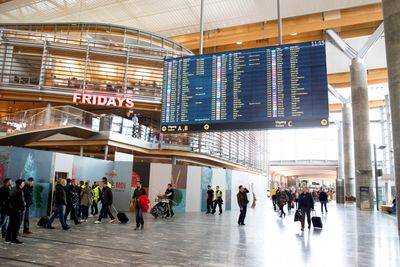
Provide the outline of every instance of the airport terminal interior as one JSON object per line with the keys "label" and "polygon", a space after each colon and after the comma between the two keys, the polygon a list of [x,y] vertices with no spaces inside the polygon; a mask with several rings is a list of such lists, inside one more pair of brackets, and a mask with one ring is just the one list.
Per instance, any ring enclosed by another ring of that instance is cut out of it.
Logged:
{"label": "airport terminal interior", "polygon": [[0,0],[0,232],[0,266],[330,266],[365,266],[388,267],[400,266],[400,210],[396,204],[400,192],[400,138],[400,0],[143,0]]}

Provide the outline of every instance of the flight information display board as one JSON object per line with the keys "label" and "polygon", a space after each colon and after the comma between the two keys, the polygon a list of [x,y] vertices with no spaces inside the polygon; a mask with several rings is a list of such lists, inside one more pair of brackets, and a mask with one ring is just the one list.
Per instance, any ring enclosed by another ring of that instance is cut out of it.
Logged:
{"label": "flight information display board", "polygon": [[304,43],[269,47],[168,59],[164,60],[163,73],[163,83],[161,131],[166,133],[200,131],[243,130],[248,129],[289,128],[328,126],[328,98],[325,41],[319,41]]}

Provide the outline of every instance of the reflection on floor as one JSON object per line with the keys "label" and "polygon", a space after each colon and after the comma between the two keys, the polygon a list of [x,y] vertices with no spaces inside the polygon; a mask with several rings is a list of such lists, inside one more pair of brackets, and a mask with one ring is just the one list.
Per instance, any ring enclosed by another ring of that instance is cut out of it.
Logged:
{"label": "reflection on floor", "polygon": [[56,230],[33,228],[34,234],[28,238],[22,237],[23,245],[19,245],[0,243],[0,266],[258,266],[377,266],[381,267],[400,266],[400,253],[399,238],[396,231],[396,221],[394,216],[373,212],[359,212],[352,206],[337,206],[331,203],[328,207],[328,214],[322,216],[324,226],[323,230],[310,229],[301,234],[299,223],[293,223],[293,212],[283,219],[279,219],[270,206],[264,207],[259,206],[254,209],[249,209],[245,227],[237,225],[237,211],[226,212],[221,215],[206,215],[202,213],[177,214],[173,219],[155,219],[146,213],[145,229],[141,231],[134,231],[133,215],[127,225],[103,223],[98,225],[93,224],[93,217],[89,222],[76,226],[72,225],[70,231],[61,231],[59,225]]}

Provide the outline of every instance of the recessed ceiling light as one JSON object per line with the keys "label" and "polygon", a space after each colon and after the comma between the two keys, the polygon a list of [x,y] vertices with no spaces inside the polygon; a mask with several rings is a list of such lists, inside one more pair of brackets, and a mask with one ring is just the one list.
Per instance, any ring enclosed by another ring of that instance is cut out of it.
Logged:
{"label": "recessed ceiling light", "polygon": [[239,41],[235,43],[238,45],[240,45],[244,42],[241,41]]}
{"label": "recessed ceiling light", "polygon": [[292,33],[291,36],[296,36],[298,34],[296,33]]}

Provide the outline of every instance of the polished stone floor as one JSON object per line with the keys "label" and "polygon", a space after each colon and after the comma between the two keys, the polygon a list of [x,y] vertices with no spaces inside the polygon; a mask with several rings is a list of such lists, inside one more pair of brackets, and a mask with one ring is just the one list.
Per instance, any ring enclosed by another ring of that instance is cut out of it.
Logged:
{"label": "polished stone floor", "polygon": [[131,222],[125,225],[104,223],[97,225],[93,224],[93,218],[88,222],[78,226],[72,225],[70,231],[62,231],[58,225],[56,230],[41,229],[33,227],[34,234],[28,238],[20,238],[25,243],[21,245],[0,243],[0,266],[216,266],[305,266],[309,267],[316,266],[359,266],[400,267],[400,253],[399,238],[396,231],[396,221],[394,216],[373,212],[359,212],[352,206],[337,206],[333,203],[328,206],[329,213],[322,217],[324,224],[324,230],[310,229],[301,233],[299,223],[293,223],[293,213],[280,220],[270,206],[259,206],[254,209],[249,209],[246,226],[238,227],[237,222],[237,212],[227,212],[222,215],[208,215],[197,213],[178,214],[172,219],[155,219],[146,213],[145,229],[141,231],[133,231],[135,225]]}

